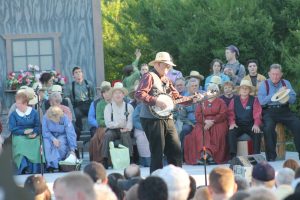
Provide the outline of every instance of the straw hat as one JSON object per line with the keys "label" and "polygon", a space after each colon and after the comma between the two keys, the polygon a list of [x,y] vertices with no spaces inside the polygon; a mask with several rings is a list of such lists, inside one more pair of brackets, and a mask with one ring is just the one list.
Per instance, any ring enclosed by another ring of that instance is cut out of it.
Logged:
{"label": "straw hat", "polygon": [[254,91],[255,89],[255,88],[249,80],[243,79],[240,84],[241,85],[236,88],[239,89],[240,89],[241,86],[248,86],[250,89],[250,93]]}
{"label": "straw hat", "polygon": [[190,75],[185,78],[187,79],[192,78],[196,78],[200,80],[201,81],[203,81],[204,80],[204,76],[199,73],[198,71],[192,71],[194,70],[190,71]]}
{"label": "straw hat", "polygon": [[100,90],[104,87],[111,87],[111,83],[107,81],[102,81],[100,86],[98,87],[96,87],[96,89],[100,89]]}
{"label": "straw hat", "polygon": [[16,92],[18,93],[22,92],[26,94],[28,96],[29,102],[28,104],[30,105],[34,105],[38,103],[37,95],[36,95],[34,90],[31,88],[27,86],[21,86],[21,88]]}
{"label": "straw hat", "polygon": [[155,60],[154,60],[150,62],[149,63],[150,66],[154,66],[154,64],[158,62],[165,63],[172,66],[176,66],[172,61],[170,54],[167,52],[158,52],[156,55]]}
{"label": "straw hat", "polygon": [[50,89],[51,92],[54,93],[52,92],[57,92],[62,93],[62,86],[58,85],[52,85]]}
{"label": "straw hat", "polygon": [[289,95],[290,89],[283,89],[285,90],[281,90],[277,92],[272,96],[271,101],[276,102],[281,102],[279,103],[283,104],[287,103],[289,99]]}
{"label": "straw hat", "polygon": [[218,84],[216,85],[221,85],[222,84],[222,80],[221,77],[217,76],[212,76],[210,82],[211,83]]}
{"label": "straw hat", "polygon": [[117,90],[119,90],[123,92],[125,96],[128,94],[128,90],[125,88],[124,88],[122,83],[121,82],[117,82],[116,84],[115,82],[113,89],[112,87],[111,94],[112,94]]}
{"label": "straw hat", "polygon": [[47,113],[46,114],[49,119],[57,123],[59,122],[61,117],[64,115],[63,111],[60,107],[56,106],[51,106],[47,111]]}

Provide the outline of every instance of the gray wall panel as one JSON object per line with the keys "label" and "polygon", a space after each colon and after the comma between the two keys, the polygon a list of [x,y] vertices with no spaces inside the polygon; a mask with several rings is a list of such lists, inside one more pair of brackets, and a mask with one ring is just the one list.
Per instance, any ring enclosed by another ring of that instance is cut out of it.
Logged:
{"label": "gray wall panel", "polygon": [[[62,74],[67,76],[69,83],[72,79],[71,71],[74,66],[78,65],[82,67],[86,75],[86,77],[94,83],[96,83],[95,66],[93,26],[92,0],[0,0],[0,35],[19,34],[45,33],[52,32],[56,32],[61,33],[60,41],[61,43],[61,65],[58,67],[62,69]],[[7,74],[6,67],[6,54],[3,37],[0,38],[0,65],[2,74]],[[3,90],[5,87],[5,80],[1,77],[0,89],[3,97]]]}

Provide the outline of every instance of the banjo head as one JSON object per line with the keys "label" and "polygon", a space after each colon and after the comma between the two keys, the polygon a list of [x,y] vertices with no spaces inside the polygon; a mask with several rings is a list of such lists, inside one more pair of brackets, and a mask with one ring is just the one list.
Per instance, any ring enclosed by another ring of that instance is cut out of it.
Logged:
{"label": "banjo head", "polygon": [[165,94],[159,94],[161,95],[157,96],[157,100],[163,101],[167,106],[165,109],[162,109],[156,106],[151,106],[151,109],[150,109],[153,115],[159,118],[167,118],[173,113],[170,113],[174,110],[175,106],[173,100],[169,95]]}

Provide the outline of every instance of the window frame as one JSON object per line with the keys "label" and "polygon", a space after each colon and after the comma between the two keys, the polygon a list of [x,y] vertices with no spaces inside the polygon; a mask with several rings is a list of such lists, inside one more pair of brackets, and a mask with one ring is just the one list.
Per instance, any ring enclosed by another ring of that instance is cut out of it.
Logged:
{"label": "window frame", "polygon": [[53,41],[53,57],[54,61],[53,70],[60,71],[61,71],[61,65],[60,67],[61,61],[61,50],[60,41],[61,33],[45,33],[41,34],[16,34],[2,35],[5,40],[6,45],[7,71],[10,72],[14,71],[13,67],[13,51],[12,44],[13,42],[18,40],[23,41],[37,40],[50,39]]}

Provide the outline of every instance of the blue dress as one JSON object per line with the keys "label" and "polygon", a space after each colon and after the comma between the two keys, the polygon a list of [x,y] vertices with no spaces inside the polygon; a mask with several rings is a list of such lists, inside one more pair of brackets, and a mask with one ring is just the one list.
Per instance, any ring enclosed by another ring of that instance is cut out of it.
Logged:
{"label": "blue dress", "polygon": [[[43,126],[42,132],[43,134],[44,148],[47,166],[47,167],[58,168],[58,162],[64,159],[68,156],[70,151],[74,151],[77,147],[76,138],[76,134],[72,123],[64,113],[64,115],[60,120],[58,123],[51,120],[46,116],[48,115],[44,115],[42,124]],[[54,137],[60,141],[60,145],[59,147],[55,147],[53,143],[53,142]]]}
{"label": "blue dress", "polygon": [[34,138],[30,138],[23,132],[27,129],[33,129],[33,133],[39,134],[39,120],[37,111],[29,107],[28,107],[24,114],[18,110],[18,109],[12,112],[9,118],[9,129],[12,134],[12,142],[13,160],[17,167],[17,174],[21,174],[25,172],[24,169],[28,173],[38,173],[40,169],[41,156],[40,151],[40,140],[38,135]]}

